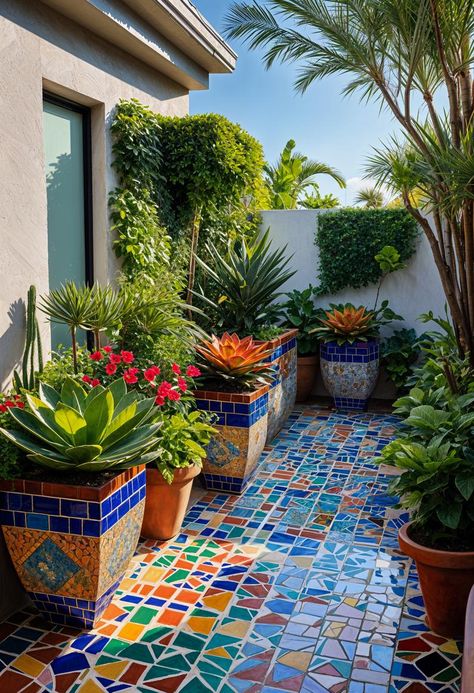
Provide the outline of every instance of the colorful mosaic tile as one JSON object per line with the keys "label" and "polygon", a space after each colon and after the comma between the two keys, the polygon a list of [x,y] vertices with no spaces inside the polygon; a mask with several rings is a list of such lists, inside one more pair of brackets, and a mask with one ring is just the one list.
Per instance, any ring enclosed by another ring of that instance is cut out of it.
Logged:
{"label": "colorful mosaic tile", "polygon": [[280,337],[270,342],[274,347],[273,352],[267,360],[275,370],[275,375],[269,392],[268,413],[267,444],[271,444],[274,438],[284,425],[292,411],[296,400],[297,355],[296,330],[289,330]]}
{"label": "colorful mosaic tile", "polygon": [[[83,634],[61,625],[49,626],[32,611],[19,612],[0,625],[0,691],[56,691],[60,693],[171,692],[198,693],[414,693],[459,691],[461,644],[432,634],[424,623],[424,609],[414,565],[400,553],[396,539],[397,528],[406,518],[386,492],[392,470],[372,464],[374,455],[390,438],[398,421],[390,415],[342,414],[308,408],[295,411],[272,447],[265,450],[257,473],[240,496],[210,491],[188,511],[182,534],[164,544],[146,540],[139,547],[113,599],[93,631]],[[62,578],[73,570],[65,561]]]}
{"label": "colorful mosaic tile", "polygon": [[320,356],[321,372],[325,386],[334,398],[337,410],[365,410],[370,396],[376,384],[379,370],[379,343],[374,339],[366,342],[339,345],[335,342],[321,343]]}

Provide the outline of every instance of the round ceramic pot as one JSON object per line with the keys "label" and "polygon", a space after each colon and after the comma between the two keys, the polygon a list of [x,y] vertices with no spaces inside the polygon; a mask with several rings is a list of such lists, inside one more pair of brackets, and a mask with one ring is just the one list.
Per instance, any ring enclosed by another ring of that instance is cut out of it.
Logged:
{"label": "round ceramic pot", "polygon": [[145,509],[141,533],[143,537],[164,541],[172,538],[180,532],[188,505],[192,488],[193,479],[202,471],[198,466],[194,466],[175,470],[173,482],[168,484],[156,467],[146,467],[146,498]]}
{"label": "round ceramic pot", "polygon": [[298,356],[297,361],[297,379],[296,402],[306,402],[310,397],[313,391],[315,385],[319,362],[319,354],[313,354],[306,356]]}
{"label": "round ceramic pot", "polygon": [[367,407],[368,400],[376,385],[379,373],[379,364],[380,360],[378,340],[373,339],[366,342],[358,342],[339,345],[335,342],[322,343],[320,348],[321,366],[321,371],[325,387],[334,399],[336,408],[346,410],[357,410],[364,411]]}
{"label": "round ceramic pot", "polygon": [[456,552],[435,550],[419,544],[410,538],[410,528],[413,523],[407,523],[399,529],[399,542],[401,550],[415,560],[420,582],[421,589],[427,614],[427,623],[434,632],[446,638],[459,639],[463,637],[467,605],[470,591],[474,584],[474,552]]}

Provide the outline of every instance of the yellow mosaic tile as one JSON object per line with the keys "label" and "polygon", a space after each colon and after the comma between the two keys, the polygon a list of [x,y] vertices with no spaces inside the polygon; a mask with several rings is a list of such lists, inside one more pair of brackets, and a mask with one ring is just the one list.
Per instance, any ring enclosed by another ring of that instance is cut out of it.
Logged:
{"label": "yellow mosaic tile", "polygon": [[146,626],[142,625],[133,623],[128,623],[118,632],[118,637],[126,640],[135,641],[139,638]]}
{"label": "yellow mosaic tile", "polygon": [[27,654],[21,654],[12,664],[16,669],[33,677],[36,677],[40,675],[46,666],[46,665]]}

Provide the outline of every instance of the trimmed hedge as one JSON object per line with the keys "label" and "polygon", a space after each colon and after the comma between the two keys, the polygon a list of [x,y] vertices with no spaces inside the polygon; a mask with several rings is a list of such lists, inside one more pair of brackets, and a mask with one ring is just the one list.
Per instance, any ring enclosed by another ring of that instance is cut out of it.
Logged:
{"label": "trimmed hedge", "polygon": [[402,209],[343,209],[319,215],[315,239],[320,255],[319,280],[320,286],[318,290],[319,294],[335,293],[347,287],[360,288],[377,282],[382,275],[380,268],[374,257],[386,245],[394,246],[398,251],[401,259],[404,263],[414,254],[419,230],[417,223],[406,210]]}

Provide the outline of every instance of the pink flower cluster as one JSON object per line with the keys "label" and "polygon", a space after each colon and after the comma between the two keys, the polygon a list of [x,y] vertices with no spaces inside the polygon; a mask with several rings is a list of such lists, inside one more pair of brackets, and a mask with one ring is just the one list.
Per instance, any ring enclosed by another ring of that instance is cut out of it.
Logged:
{"label": "pink flower cluster", "polygon": [[187,391],[189,386],[186,378],[200,377],[201,373],[199,369],[193,365],[187,366],[184,378],[180,365],[173,363],[171,369],[174,375],[174,383],[164,380],[158,383],[157,378],[162,374],[159,366],[153,365],[143,369],[131,365],[136,359],[132,352],[124,350],[114,353],[114,348],[110,345],[90,354],[91,361],[95,362],[97,371],[94,376],[84,375],[82,380],[93,387],[103,383],[100,377],[100,371],[103,371],[103,377],[122,376],[127,385],[136,385],[143,390],[150,390],[155,397],[156,406],[163,406],[167,400],[171,402],[176,402],[180,400],[183,393]]}

